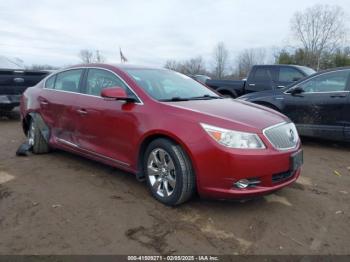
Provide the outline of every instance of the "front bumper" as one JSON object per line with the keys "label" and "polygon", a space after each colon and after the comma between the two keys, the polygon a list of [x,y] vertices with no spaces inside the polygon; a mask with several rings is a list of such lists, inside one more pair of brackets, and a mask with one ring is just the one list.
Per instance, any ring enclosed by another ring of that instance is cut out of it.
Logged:
{"label": "front bumper", "polygon": [[[287,186],[297,180],[301,172],[301,168],[291,172],[291,156],[302,149],[300,143],[296,148],[285,151],[279,151],[275,149],[270,145],[265,150],[252,150],[230,149],[218,145],[213,141],[207,141],[210,143],[203,143],[199,154],[195,157],[196,161],[195,165],[197,177],[198,192],[203,197],[222,199],[233,199],[248,198],[266,194]],[[246,179],[259,182],[242,190],[238,188],[233,184],[242,179]],[[269,144],[265,139],[264,143]]]}

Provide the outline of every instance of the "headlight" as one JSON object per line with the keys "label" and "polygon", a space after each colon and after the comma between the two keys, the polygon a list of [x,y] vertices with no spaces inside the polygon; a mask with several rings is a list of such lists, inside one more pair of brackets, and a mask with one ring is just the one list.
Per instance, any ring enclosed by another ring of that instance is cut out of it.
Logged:
{"label": "headlight", "polygon": [[227,147],[231,148],[250,149],[264,149],[265,147],[264,143],[261,140],[257,134],[237,131],[225,129],[205,124],[201,123],[201,125],[206,132],[216,141],[220,144]]}

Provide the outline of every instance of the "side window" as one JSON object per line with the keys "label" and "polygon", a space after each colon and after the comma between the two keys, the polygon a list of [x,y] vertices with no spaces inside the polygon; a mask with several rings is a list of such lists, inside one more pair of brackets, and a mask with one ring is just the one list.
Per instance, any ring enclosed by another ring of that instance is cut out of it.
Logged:
{"label": "side window", "polygon": [[320,92],[330,92],[345,91],[347,86],[349,72],[348,70],[346,71],[341,71],[329,73],[322,75],[318,76],[303,83],[299,86],[304,90],[305,93]]}
{"label": "side window", "polygon": [[54,75],[50,77],[46,80],[45,84],[45,88],[52,89],[54,89],[54,87],[56,79],[56,75]]}
{"label": "side window", "polygon": [[55,90],[59,90],[73,92],[79,92],[79,85],[81,77],[83,70],[81,69],[74,69],[76,70],[71,70],[60,73],[57,74],[55,85]]}
{"label": "side window", "polygon": [[272,81],[272,70],[271,70],[267,68],[259,68],[255,71],[254,80],[255,81],[263,82]]}
{"label": "side window", "polygon": [[282,67],[279,72],[279,81],[282,82],[289,82],[296,81],[304,77],[302,73],[295,69],[294,68]]}
{"label": "side window", "polygon": [[125,84],[117,77],[112,73],[105,70],[97,69],[89,69],[88,72],[87,80],[86,89],[85,93],[91,95],[100,96],[102,89],[116,86],[124,88],[127,92],[129,94],[131,93]]}

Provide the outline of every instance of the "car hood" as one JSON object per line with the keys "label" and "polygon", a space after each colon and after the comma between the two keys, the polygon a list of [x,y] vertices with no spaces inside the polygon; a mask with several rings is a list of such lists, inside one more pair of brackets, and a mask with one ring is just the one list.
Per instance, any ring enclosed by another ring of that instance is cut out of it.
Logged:
{"label": "car hood", "polygon": [[270,126],[283,122],[288,121],[288,118],[281,114],[271,109],[244,101],[231,99],[219,99],[215,100],[204,100],[194,101],[174,102],[166,103],[169,105],[181,109],[187,117],[191,115],[190,112],[194,113],[194,117],[196,121],[214,125],[219,122],[222,123],[224,128],[236,128],[243,129],[248,127],[251,130],[260,131]]}

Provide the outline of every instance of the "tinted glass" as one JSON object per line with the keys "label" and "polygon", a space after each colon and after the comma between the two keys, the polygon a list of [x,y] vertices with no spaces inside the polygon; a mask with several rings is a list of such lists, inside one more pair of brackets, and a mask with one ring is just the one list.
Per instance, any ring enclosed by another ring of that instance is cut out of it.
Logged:
{"label": "tinted glass", "polygon": [[117,76],[112,73],[105,70],[95,69],[89,69],[87,79],[86,94],[94,95],[96,96],[100,96],[102,89],[112,87],[116,87],[116,86],[124,88],[127,91],[129,91],[127,87]]}
{"label": "tinted glass", "polygon": [[60,73],[57,74],[56,82],[55,85],[55,89],[58,90],[73,92],[79,92],[79,86],[81,77],[83,70],[81,69],[77,69],[75,70],[71,70]]}
{"label": "tinted glass", "polygon": [[188,99],[195,97],[201,97],[206,95],[211,96],[219,97],[218,95],[203,85],[199,83],[191,78],[179,73],[172,71],[168,70],[156,69],[125,69],[128,73],[138,84],[141,87],[152,97],[158,100],[169,100],[175,97],[179,98]]}
{"label": "tinted glass", "polygon": [[46,80],[45,84],[45,88],[51,89],[55,89],[54,88],[56,77],[56,75],[52,76]]}
{"label": "tinted glass", "polygon": [[255,71],[254,80],[257,81],[271,81],[272,79],[272,74],[270,69],[266,68],[259,68]]}
{"label": "tinted glass", "polygon": [[279,81],[284,82],[289,82],[296,81],[303,78],[304,77],[302,73],[297,70],[293,68],[282,68],[284,67],[280,68],[279,77]]}
{"label": "tinted glass", "polygon": [[324,74],[311,79],[310,80],[299,85],[306,93],[315,92],[331,92],[342,91],[346,90],[346,89],[349,73],[348,69],[347,71],[341,71]]}

